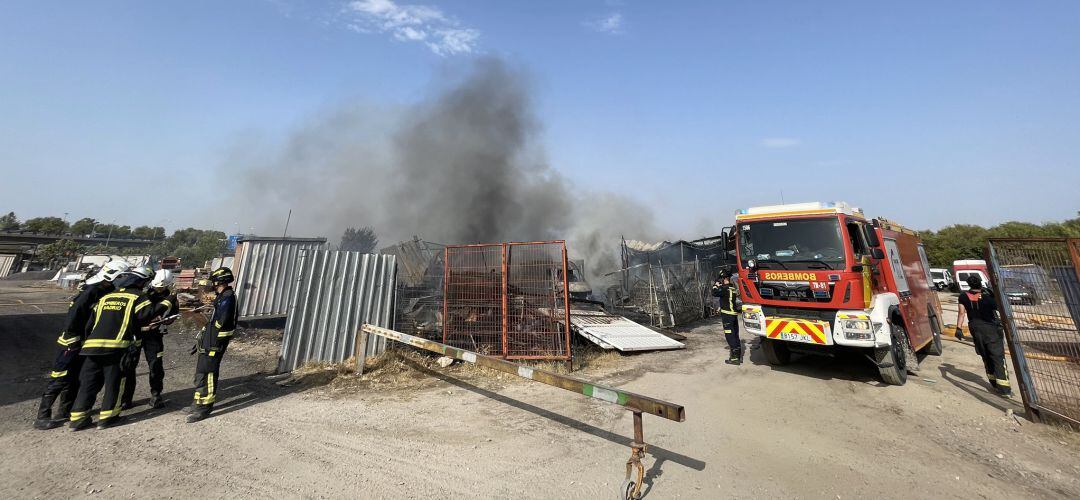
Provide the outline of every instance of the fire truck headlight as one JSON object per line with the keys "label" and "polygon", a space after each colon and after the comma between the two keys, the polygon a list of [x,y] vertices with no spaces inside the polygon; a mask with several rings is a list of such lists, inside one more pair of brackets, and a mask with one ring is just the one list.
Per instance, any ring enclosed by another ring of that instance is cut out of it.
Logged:
{"label": "fire truck headlight", "polygon": [[844,334],[847,339],[854,340],[872,340],[874,335],[871,327],[871,322],[867,320],[844,320],[843,323]]}
{"label": "fire truck headlight", "polygon": [[844,320],[844,329],[847,330],[871,332],[871,327],[870,322],[866,320]]}

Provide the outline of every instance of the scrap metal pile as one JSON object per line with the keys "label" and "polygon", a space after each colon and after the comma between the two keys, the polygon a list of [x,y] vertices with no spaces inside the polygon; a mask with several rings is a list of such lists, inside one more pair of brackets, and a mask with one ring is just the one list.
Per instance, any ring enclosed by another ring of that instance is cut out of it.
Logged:
{"label": "scrap metal pile", "polygon": [[623,239],[621,246],[622,266],[620,283],[608,289],[607,296],[614,307],[647,316],[651,325],[658,327],[671,327],[685,324],[707,317],[710,313],[709,290],[718,273],[731,262],[725,244],[726,235],[690,241],[650,243]]}
{"label": "scrap metal pile", "polygon": [[[591,289],[583,279],[582,265],[566,259],[564,242],[508,243],[481,245],[447,246],[414,238],[382,249],[381,253],[397,256],[397,288],[395,298],[395,329],[403,333],[509,359],[535,359],[566,360],[572,358],[570,333],[575,333],[604,349],[631,351],[683,348],[682,344],[620,316],[608,312],[590,299]],[[569,298],[562,290],[569,290]]]}

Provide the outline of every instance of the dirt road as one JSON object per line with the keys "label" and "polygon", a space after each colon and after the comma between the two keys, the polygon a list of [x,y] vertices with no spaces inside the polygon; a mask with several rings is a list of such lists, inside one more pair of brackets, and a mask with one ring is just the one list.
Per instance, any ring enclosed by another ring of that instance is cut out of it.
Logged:
{"label": "dirt road", "polygon": [[[614,498],[627,459],[631,420],[627,411],[549,387],[508,378],[494,379],[457,366],[445,370],[412,361],[407,382],[358,382],[346,375],[323,385],[280,386],[265,377],[273,368],[277,345],[260,332],[241,331],[224,362],[221,412],[204,422],[188,425],[176,410],[189,399],[193,360],[186,355],[190,334],[177,331],[167,336],[167,389],[175,406],[154,413],[141,406],[130,412],[135,421],[106,431],[36,431],[30,427],[58,322],[48,313],[5,314],[0,308],[0,384],[0,491],[17,498],[255,497],[472,498]],[[706,323],[687,333],[687,351],[603,357],[578,375],[685,405],[688,417],[683,424],[645,416],[645,436],[649,444],[647,498],[1080,498],[1080,437],[1069,431],[1006,416],[1007,409],[1023,413],[1020,404],[988,394],[979,361],[969,346],[947,341],[945,356],[924,358],[920,374],[903,387],[882,387],[865,359],[804,358],[781,370],[765,365],[759,350],[750,350],[750,362],[736,368],[719,362],[726,354],[717,324]],[[145,381],[140,381],[137,400],[147,397]]]}

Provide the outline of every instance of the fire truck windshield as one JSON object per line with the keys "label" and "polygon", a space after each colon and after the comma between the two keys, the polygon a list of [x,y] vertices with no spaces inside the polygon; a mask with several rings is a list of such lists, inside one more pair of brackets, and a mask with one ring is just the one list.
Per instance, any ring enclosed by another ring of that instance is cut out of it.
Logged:
{"label": "fire truck windshield", "polygon": [[824,269],[841,270],[846,267],[845,246],[838,218],[829,218],[797,219],[778,221],[765,221],[741,223],[738,229],[741,266],[746,268],[748,259],[756,259],[758,267],[764,269]]}

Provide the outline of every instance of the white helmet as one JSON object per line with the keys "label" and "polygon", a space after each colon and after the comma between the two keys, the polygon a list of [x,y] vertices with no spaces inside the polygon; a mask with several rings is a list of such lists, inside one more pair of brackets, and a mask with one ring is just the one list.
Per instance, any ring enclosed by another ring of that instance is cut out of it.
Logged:
{"label": "white helmet", "polygon": [[148,280],[154,277],[155,273],[149,266],[145,265],[141,265],[130,269],[128,273],[133,275],[139,278],[139,279]]}
{"label": "white helmet", "polygon": [[159,289],[170,287],[174,282],[174,278],[171,271],[162,269],[156,272],[151,283],[151,287]]}
{"label": "white helmet", "polygon": [[127,261],[121,260],[113,260],[105,263],[97,274],[86,280],[86,284],[94,284],[103,281],[111,282],[120,274],[128,271],[131,266]]}

